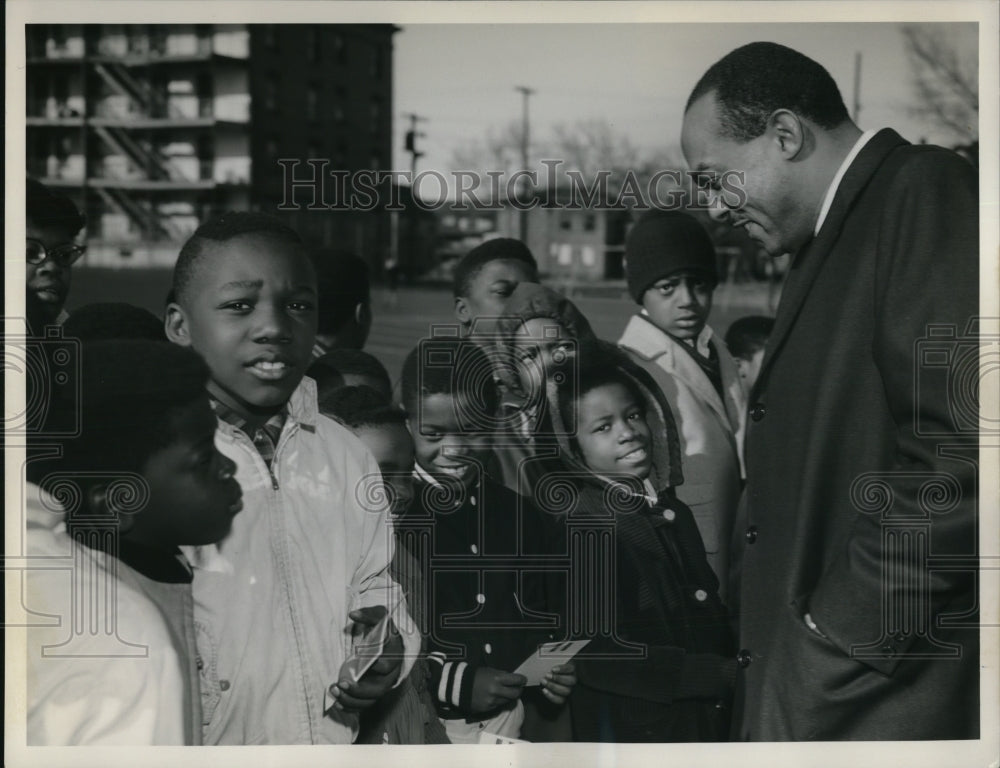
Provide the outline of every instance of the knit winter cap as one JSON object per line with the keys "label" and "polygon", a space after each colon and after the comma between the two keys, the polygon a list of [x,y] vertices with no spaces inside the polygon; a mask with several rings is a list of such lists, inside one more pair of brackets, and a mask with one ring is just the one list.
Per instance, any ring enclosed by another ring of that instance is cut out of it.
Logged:
{"label": "knit winter cap", "polygon": [[693,216],[679,211],[668,211],[656,210],[647,214],[634,224],[627,238],[625,253],[625,267],[628,290],[633,299],[641,305],[644,293],[657,281],[673,273],[683,270],[699,271],[707,275],[714,282],[718,281],[715,249],[707,231]]}

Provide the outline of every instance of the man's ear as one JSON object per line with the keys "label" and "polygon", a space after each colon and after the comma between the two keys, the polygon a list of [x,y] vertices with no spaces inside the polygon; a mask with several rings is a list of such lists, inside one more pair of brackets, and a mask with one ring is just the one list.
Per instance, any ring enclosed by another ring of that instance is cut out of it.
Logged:
{"label": "man's ear", "polygon": [[191,342],[187,317],[183,309],[176,302],[172,302],[167,305],[165,312],[164,327],[167,338],[173,343],[186,347],[191,345]]}
{"label": "man's ear", "polygon": [[[110,517],[112,512],[108,502],[107,490],[108,486],[104,484],[99,484],[91,487],[87,493],[88,509],[93,516],[100,518]],[[120,534],[124,534],[131,530],[134,524],[135,514],[118,514],[118,529]]]}
{"label": "man's ear", "polygon": [[454,313],[459,322],[463,325],[469,325],[471,321],[471,314],[465,298],[461,297],[455,297]]}
{"label": "man's ear", "polygon": [[788,109],[778,109],[769,117],[766,130],[773,139],[778,147],[780,154],[787,160],[795,159],[805,147],[807,138],[806,129],[798,115]]}

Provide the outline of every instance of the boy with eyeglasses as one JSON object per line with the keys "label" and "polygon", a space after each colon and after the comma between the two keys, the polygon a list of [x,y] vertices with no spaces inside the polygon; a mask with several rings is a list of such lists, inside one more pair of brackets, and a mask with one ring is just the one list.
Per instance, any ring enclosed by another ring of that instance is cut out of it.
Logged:
{"label": "boy with eyeglasses", "polygon": [[28,178],[27,184],[26,207],[27,211],[26,288],[37,301],[44,324],[61,324],[68,316],[64,309],[71,281],[71,267],[85,252],[85,246],[74,241],[85,225],[84,217],[67,197],[52,192],[35,180]]}

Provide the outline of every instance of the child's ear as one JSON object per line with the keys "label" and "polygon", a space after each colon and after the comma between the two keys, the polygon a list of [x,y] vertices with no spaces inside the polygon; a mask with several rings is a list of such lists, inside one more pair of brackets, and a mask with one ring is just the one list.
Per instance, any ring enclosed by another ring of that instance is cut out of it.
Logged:
{"label": "child's ear", "polygon": [[355,306],[354,317],[355,321],[358,326],[364,328],[372,322],[372,313],[369,304],[365,302],[360,302]]}
{"label": "child's ear", "polygon": [[181,346],[190,346],[191,342],[186,315],[183,309],[177,303],[171,302],[166,307],[164,323],[165,332],[168,340]]}
{"label": "child's ear", "polygon": [[[100,484],[91,487],[87,493],[88,509],[93,516],[100,518],[111,516],[111,510],[108,503],[107,488],[107,484]],[[120,534],[124,534],[131,530],[134,524],[134,514],[120,514],[118,517],[118,529]]]}
{"label": "child's ear", "polygon": [[471,314],[465,298],[461,297],[455,297],[454,313],[459,322],[464,325],[469,325],[471,321]]}

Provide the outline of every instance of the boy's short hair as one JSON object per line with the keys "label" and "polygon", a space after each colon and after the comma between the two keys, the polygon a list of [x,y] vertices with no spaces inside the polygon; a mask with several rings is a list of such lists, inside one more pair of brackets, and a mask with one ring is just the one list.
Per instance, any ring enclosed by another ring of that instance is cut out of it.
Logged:
{"label": "boy's short hair", "polygon": [[36,227],[51,227],[70,232],[74,237],[85,226],[85,219],[76,206],[68,197],[51,191],[35,179],[28,178],[26,188],[26,216],[28,221]]}
{"label": "boy's short hair", "polygon": [[75,310],[63,324],[64,336],[88,341],[123,339],[143,339],[151,341],[167,341],[163,321],[147,310],[125,303],[109,303],[93,303]]}
{"label": "boy's short hair", "polygon": [[536,260],[530,250],[522,241],[511,238],[495,238],[486,241],[473,249],[460,260],[453,273],[453,293],[455,297],[463,297],[468,295],[471,282],[487,263],[500,260],[518,261],[526,265],[532,271],[532,282],[538,282],[538,268]]}
{"label": "boy's short hair", "polygon": [[230,211],[201,225],[183,245],[174,268],[171,293],[175,301],[183,301],[188,287],[193,282],[198,262],[208,249],[209,243],[222,243],[239,236],[254,234],[265,235],[304,248],[304,243],[298,232],[272,216],[257,212],[242,212]]}
{"label": "boy's short hair", "polygon": [[382,383],[386,391],[392,391],[391,379],[384,365],[372,355],[360,350],[345,348],[336,348],[317,358],[308,369],[305,374],[316,381],[318,394],[322,400],[329,392],[344,387],[344,376],[348,374],[359,375],[375,379]]}
{"label": "boy's short hair", "polygon": [[353,318],[355,309],[358,304],[370,304],[371,296],[368,266],[364,260],[351,252],[328,249],[321,249],[313,252],[311,256],[317,274],[318,308],[318,334],[335,334]]}
{"label": "boy's short hair", "polygon": [[332,392],[319,403],[321,412],[335,419],[350,429],[354,430],[365,427],[376,427],[388,424],[405,424],[407,417],[406,412],[393,404],[374,388],[364,385],[344,387]]}
{"label": "boy's short hair", "polygon": [[775,323],[774,318],[763,316],[745,316],[734,321],[725,334],[725,343],[732,357],[748,360],[758,351],[763,349],[772,332]]}
{"label": "boy's short hair", "polygon": [[94,472],[112,474],[116,472],[140,472],[151,455],[176,439],[170,424],[171,411],[207,397],[208,367],[196,353],[168,342],[131,339],[89,341],[83,344],[80,355],[78,396],[55,404],[56,408],[79,410],[80,435],[64,440],[62,457],[57,464],[69,473]]}
{"label": "boy's short hair", "polygon": [[404,363],[401,378],[401,398],[404,406],[411,416],[419,414],[420,399],[433,395],[445,395],[455,398],[458,418],[471,428],[479,428],[497,413],[500,398],[494,377],[494,364],[484,350],[473,341],[454,338],[426,339],[410,352]]}

